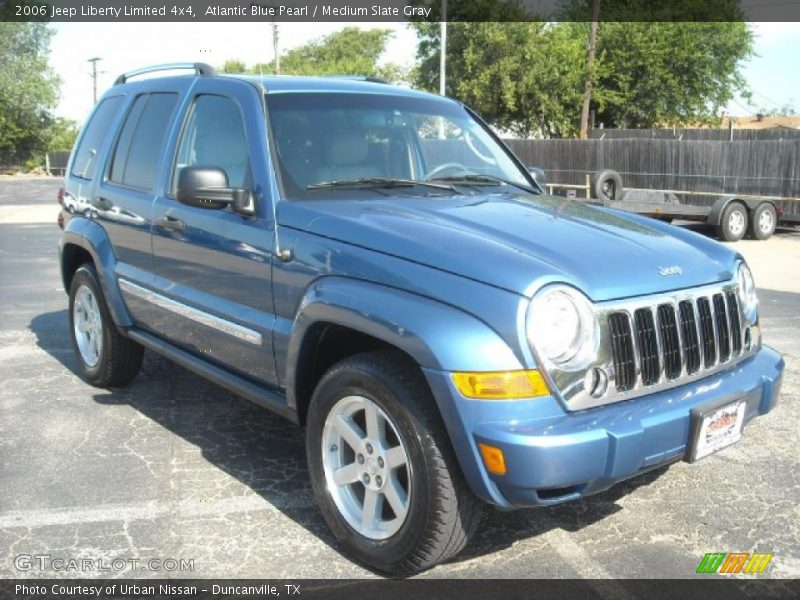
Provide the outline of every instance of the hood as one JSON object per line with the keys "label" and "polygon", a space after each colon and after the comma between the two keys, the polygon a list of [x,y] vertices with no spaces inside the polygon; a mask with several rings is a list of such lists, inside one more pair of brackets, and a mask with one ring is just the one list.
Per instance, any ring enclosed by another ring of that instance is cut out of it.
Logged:
{"label": "hood", "polygon": [[560,281],[576,286],[596,302],[656,293],[723,281],[731,278],[736,254],[720,244],[692,232],[643,217],[553,196],[493,194],[476,196],[414,197],[389,196],[364,200],[328,199],[287,202],[279,204],[279,224],[402,258],[528,296],[545,283]]}

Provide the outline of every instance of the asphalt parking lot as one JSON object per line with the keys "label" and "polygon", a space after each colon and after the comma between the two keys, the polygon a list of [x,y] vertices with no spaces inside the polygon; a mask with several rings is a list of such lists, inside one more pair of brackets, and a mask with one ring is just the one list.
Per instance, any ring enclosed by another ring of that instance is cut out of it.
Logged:
{"label": "asphalt parking lot", "polygon": [[[129,388],[110,390],[95,389],[79,380],[67,329],[67,297],[62,290],[57,258],[56,179],[0,179],[0,482],[0,577],[150,576],[311,578],[375,576],[344,557],[315,507],[306,471],[301,429],[148,352],[142,372]],[[750,261],[760,292],[764,340],[786,356],[786,377],[778,408],[747,427],[743,441],[694,465],[681,462],[630,481],[589,499],[552,508],[512,512],[489,511],[481,529],[461,556],[422,575],[428,577],[504,578],[508,577],[691,578],[705,552],[771,552],[775,555],[764,577],[800,577],[800,473],[798,443],[800,419],[800,269],[800,233],[784,231],[768,242],[740,242],[737,246]],[[83,572],[19,568],[18,556],[34,554],[65,558],[193,560],[195,570],[169,572],[135,569]]]}

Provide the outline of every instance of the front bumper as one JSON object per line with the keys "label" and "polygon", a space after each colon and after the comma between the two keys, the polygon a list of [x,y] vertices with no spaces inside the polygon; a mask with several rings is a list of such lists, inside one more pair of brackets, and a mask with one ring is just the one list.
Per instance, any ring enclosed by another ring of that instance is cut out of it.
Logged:
{"label": "front bumper", "polygon": [[[484,500],[505,508],[555,504],[602,491],[614,484],[684,456],[690,441],[690,413],[693,408],[726,401],[746,400],[745,425],[754,417],[767,413],[775,405],[782,381],[784,361],[776,351],[765,346],[759,352],[729,369],[679,387],[630,400],[570,413],[553,397],[508,401],[471,400],[463,397],[453,386],[449,373],[429,370],[425,372],[443,415],[463,471],[473,491]],[[476,447],[479,441],[503,449],[508,473],[501,476],[487,473]]]}

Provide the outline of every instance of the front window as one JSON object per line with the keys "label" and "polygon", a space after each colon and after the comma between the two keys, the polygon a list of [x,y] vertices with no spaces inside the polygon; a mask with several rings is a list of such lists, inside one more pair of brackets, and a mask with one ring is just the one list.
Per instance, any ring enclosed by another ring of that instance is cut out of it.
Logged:
{"label": "front window", "polygon": [[342,93],[288,93],[269,95],[267,99],[272,137],[274,142],[284,194],[290,198],[311,198],[335,194],[344,189],[360,189],[367,193],[385,193],[388,188],[400,188],[403,194],[470,193],[493,191],[534,191],[526,175],[489,133],[460,106],[449,101],[406,96]]}

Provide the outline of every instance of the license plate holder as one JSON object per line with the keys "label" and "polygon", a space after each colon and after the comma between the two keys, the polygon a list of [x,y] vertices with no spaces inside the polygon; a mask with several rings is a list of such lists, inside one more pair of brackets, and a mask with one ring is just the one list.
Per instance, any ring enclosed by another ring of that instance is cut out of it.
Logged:
{"label": "license plate holder", "polygon": [[690,442],[686,457],[687,462],[693,463],[737,442],[741,439],[746,409],[746,399],[735,399],[695,408],[691,412],[691,429]]}

